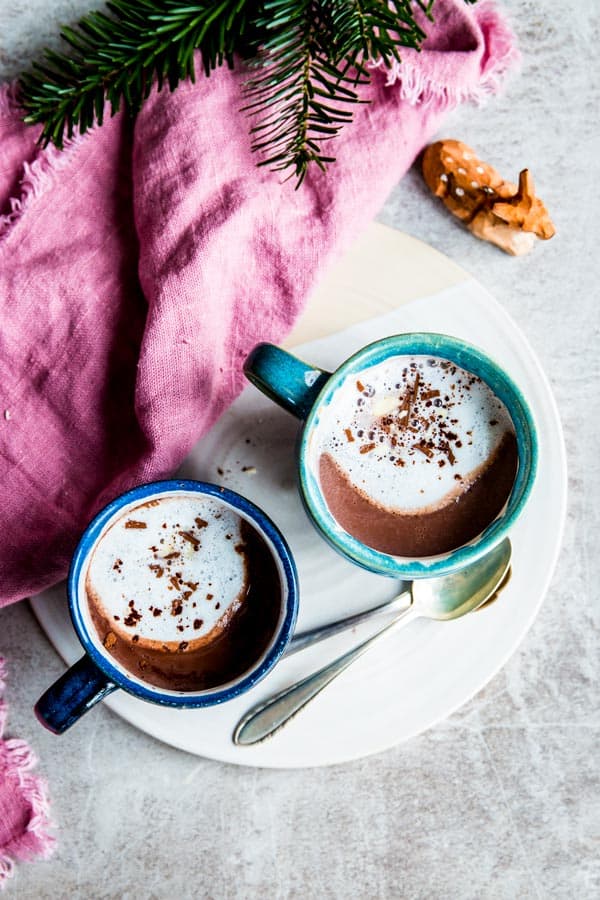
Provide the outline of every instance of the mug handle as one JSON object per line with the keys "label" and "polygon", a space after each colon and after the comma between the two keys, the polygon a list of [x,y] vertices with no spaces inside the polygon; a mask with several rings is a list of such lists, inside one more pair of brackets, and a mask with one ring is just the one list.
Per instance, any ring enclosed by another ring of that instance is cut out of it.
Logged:
{"label": "mug handle", "polygon": [[251,351],[244,364],[244,372],[249,381],[267,396],[293,415],[302,420],[306,419],[320,391],[332,374],[305,363],[289,353],[270,343],[260,343]]}
{"label": "mug handle", "polygon": [[117,685],[108,678],[95,664],[88,655],[84,656],[63,674],[38,700],[34,708],[35,714],[42,725],[55,734],[61,734],[73,725],[79,718],[96,704],[117,689]]}

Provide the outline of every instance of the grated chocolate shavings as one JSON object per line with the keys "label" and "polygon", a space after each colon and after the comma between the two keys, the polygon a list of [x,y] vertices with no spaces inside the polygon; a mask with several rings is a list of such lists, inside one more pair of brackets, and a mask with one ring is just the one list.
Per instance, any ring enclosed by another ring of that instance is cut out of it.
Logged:
{"label": "grated chocolate shavings", "polygon": [[130,519],[125,522],[125,529],[147,529],[147,523],[137,520]]}
{"label": "grated chocolate shavings", "polygon": [[376,444],[374,443],[370,443],[364,445],[360,447],[360,451],[359,449],[360,454],[365,454],[370,452],[375,448]]}
{"label": "grated chocolate shavings", "polygon": [[418,371],[415,376],[415,380],[412,391],[412,402],[415,403],[417,399],[418,395],[418,390],[420,382],[420,376]]}
{"label": "grated chocolate shavings", "polygon": [[412,445],[413,449],[417,450],[424,454],[428,459],[432,458],[434,454],[430,447],[425,444],[424,442],[420,442],[420,443]]}
{"label": "grated chocolate shavings", "polygon": [[178,533],[182,538],[194,546],[194,550],[198,550],[200,543],[199,539],[192,533],[188,531],[179,531]]}

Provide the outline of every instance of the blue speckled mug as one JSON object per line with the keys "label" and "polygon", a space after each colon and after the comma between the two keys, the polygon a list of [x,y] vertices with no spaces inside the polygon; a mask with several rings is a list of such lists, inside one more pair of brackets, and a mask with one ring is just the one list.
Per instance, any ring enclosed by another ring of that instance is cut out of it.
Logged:
{"label": "blue speckled mug", "polygon": [[[70,612],[74,627],[85,651],[84,656],[44,693],[35,706],[36,715],[42,724],[54,733],[62,733],[98,702],[119,687],[138,698],[161,705],[182,708],[197,708],[223,703],[248,690],[270,671],[284,652],[293,634],[298,610],[298,585],[295,564],[287,543],[273,522],[255,505],[237,493],[209,483],[186,480],[167,480],[142,485],[116,498],[95,517],[83,534],[72,559],[67,586]],[[99,540],[113,522],[124,514],[128,507],[179,492],[212,496],[231,508],[259,532],[272,554],[277,566],[281,588],[280,611],[277,627],[267,647],[249,669],[229,683],[196,692],[165,690],[138,678],[116,661],[105,649],[92,623],[86,600],[85,575],[91,555]]]}
{"label": "blue speckled mug", "polygon": [[[319,532],[335,549],[352,562],[370,571],[402,579],[441,576],[465,567],[484,555],[504,539],[523,509],[534,482],[538,455],[538,440],[533,416],[521,392],[504,370],[480,350],[454,337],[431,333],[408,333],[385,338],[368,345],[349,358],[332,374],[305,363],[272,344],[260,344],[249,354],[244,368],[247,378],[271,399],[304,422],[298,441],[298,464],[299,488],[306,511]],[[348,375],[357,375],[395,355],[440,357],[449,360],[482,379],[505,405],[513,421],[517,439],[518,465],[516,477],[509,499],[500,515],[472,541],[447,553],[424,558],[397,557],[375,550],[356,539],[337,523],[324,500],[317,475],[310,466],[308,448],[322,410],[331,403],[337,389]]]}

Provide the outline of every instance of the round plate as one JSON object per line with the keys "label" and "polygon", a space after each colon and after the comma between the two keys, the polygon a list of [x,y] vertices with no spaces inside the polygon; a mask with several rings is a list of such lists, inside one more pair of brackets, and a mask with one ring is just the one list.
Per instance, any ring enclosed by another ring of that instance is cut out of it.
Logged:
{"label": "round plate", "polygon": [[[494,605],[460,620],[443,624],[421,620],[386,637],[344,673],[275,736],[253,747],[236,747],[230,739],[237,721],[250,707],[326,663],[384,623],[386,616],[281,661],[269,676],[245,695],[219,707],[184,711],[159,708],[118,691],[105,701],[115,712],[145,732],[189,752],[233,763],[270,767],[300,767],[333,764],[379,752],[423,731],[464,704],[494,676],[520,643],[534,619],[548,587],[559,551],[566,509],[566,463],[560,423],[551,390],[535,356],[516,325],[480,284],[428,246],[379,226],[373,226],[352,257],[324,282],[299,331],[304,336],[329,330],[332,315],[358,321],[374,309],[379,312],[404,301],[400,307],[298,348],[299,356],[330,369],[367,342],[396,332],[433,330],[461,337],[485,350],[507,369],[528,398],[539,428],[540,465],[536,484],[526,509],[511,535],[514,553],[511,580]],[[284,532],[298,564],[301,598],[298,630],[327,622],[394,597],[401,587],[398,582],[366,573],[341,558],[317,535],[302,509],[295,484],[294,445],[299,423],[249,387],[187,458],[180,474],[227,485],[263,507]],[[31,599],[38,620],[63,659],[71,665],[82,653],[68,616],[63,584]],[[394,273],[400,247],[404,259],[419,257],[400,298]],[[317,312],[326,296],[330,299],[327,326]],[[379,292],[374,292],[373,273],[379,273]]]}

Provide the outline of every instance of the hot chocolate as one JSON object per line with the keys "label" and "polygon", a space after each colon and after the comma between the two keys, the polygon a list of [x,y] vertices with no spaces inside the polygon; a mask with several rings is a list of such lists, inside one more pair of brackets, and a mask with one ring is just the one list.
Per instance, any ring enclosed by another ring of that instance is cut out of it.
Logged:
{"label": "hot chocolate", "polygon": [[282,590],[276,562],[264,539],[255,528],[228,505],[208,495],[180,492],[157,497],[127,510],[103,533],[91,556],[84,581],[91,618],[105,649],[123,666],[142,680],[159,687],[181,691],[198,691],[230,683],[251,667],[267,648],[279,623]]}
{"label": "hot chocolate", "polygon": [[474,539],[500,514],[510,495],[519,462],[514,426],[507,409],[484,381],[448,360],[421,356],[396,356],[346,377],[321,413],[310,447],[311,465],[318,477],[325,503],[341,527],[363,543],[383,553],[404,557],[428,557],[448,552]]}

